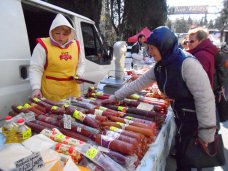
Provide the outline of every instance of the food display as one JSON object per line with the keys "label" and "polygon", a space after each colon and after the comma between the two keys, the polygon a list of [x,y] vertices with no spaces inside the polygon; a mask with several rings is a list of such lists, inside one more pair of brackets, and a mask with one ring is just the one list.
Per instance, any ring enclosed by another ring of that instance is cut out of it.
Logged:
{"label": "food display", "polygon": [[[134,94],[120,102],[116,104],[110,104],[102,106],[102,100],[110,98],[110,94],[105,93],[98,91],[95,87],[90,87],[86,95],[78,98],[72,98],[65,99],[59,102],[54,102],[48,99],[42,98],[30,98],[26,104],[12,104],[12,110],[8,113],[13,117],[21,117],[26,120],[26,125],[32,130],[32,134],[42,134],[56,142],[54,149],[59,153],[70,156],[74,163],[79,166],[86,167],[93,170],[135,170],[151,144],[155,141],[161,127],[166,117],[169,105],[169,100],[159,93],[156,87],[144,90],[138,94]],[[27,115],[31,115],[32,112],[35,119],[26,119]]]}

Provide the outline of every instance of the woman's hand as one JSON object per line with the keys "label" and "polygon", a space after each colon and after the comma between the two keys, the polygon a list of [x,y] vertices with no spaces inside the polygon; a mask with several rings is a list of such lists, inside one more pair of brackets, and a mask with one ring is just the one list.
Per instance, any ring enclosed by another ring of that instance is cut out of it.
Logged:
{"label": "woman's hand", "polygon": [[116,97],[113,95],[112,95],[108,98],[110,99],[106,99],[102,101],[101,102],[102,105],[115,104],[117,103]]}
{"label": "woman's hand", "polygon": [[37,97],[38,98],[42,98],[42,94],[40,89],[36,89],[34,90],[33,90],[32,94],[32,98]]}

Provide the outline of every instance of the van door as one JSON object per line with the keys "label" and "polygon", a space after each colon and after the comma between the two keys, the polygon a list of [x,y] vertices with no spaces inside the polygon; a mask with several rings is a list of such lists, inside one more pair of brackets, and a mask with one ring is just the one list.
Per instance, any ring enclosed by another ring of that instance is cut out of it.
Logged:
{"label": "van door", "polygon": [[[82,41],[80,43],[82,46],[82,54],[80,55],[84,55],[86,60],[86,68],[84,76],[85,79],[91,80],[97,83],[103,79],[107,74],[109,70],[114,70],[114,63],[112,59],[112,50],[108,54],[108,50],[104,48],[104,46],[101,38],[99,35],[94,23],[87,22],[86,20],[80,20],[80,27],[78,27],[82,30],[77,34],[81,37],[82,37]],[[89,86],[91,86],[91,85],[84,83],[82,89],[84,93],[86,92]]]}
{"label": "van door", "polygon": [[21,3],[20,1],[12,0],[1,0],[0,7],[0,32],[1,38],[0,45],[1,49],[0,58],[0,80],[1,78],[0,85],[0,119],[3,119],[8,113],[12,104],[21,104],[27,99],[31,92],[30,86],[28,78],[28,69],[31,55],[30,53],[29,44],[28,40],[26,27],[23,13]]}

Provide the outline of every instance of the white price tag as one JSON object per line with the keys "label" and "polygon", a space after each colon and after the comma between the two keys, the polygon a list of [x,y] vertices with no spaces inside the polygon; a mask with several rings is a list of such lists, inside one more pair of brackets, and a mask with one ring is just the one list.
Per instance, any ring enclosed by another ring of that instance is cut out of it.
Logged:
{"label": "white price tag", "polygon": [[29,113],[25,113],[25,122],[34,121],[35,119],[35,117],[34,112],[27,112]]}
{"label": "white price tag", "polygon": [[29,156],[21,159],[15,162],[16,168],[17,171],[34,171],[44,166],[44,163],[42,158],[40,154],[40,152],[36,152]]}
{"label": "white price tag", "polygon": [[154,107],[154,105],[142,102],[140,102],[141,103],[137,106],[137,110],[138,109],[149,111],[152,111]]}
{"label": "white price tag", "polygon": [[64,127],[66,129],[71,129],[71,116],[66,114],[65,113],[63,117]]}

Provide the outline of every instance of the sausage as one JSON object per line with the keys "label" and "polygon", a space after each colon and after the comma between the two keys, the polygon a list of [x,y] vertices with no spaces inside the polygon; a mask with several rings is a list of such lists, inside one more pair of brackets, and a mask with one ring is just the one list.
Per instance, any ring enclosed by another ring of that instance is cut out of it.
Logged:
{"label": "sausage", "polygon": [[125,127],[125,129],[130,131],[140,133],[146,136],[153,137],[155,135],[154,130],[146,128],[142,128],[138,127],[125,124],[113,122],[103,122],[102,125],[107,126],[113,126],[118,128],[122,128]]}
{"label": "sausage", "polygon": [[115,151],[119,152],[126,155],[133,155],[135,152],[136,147],[134,147],[134,145],[127,143],[123,141],[117,140],[115,139],[111,141],[108,141],[105,136],[98,134],[96,137],[96,138],[95,142],[99,145],[103,146],[112,150]]}
{"label": "sausage", "polygon": [[156,124],[150,125],[142,123],[138,123],[131,120],[126,119],[118,117],[112,116],[109,117],[109,118],[111,121],[124,123],[135,126],[144,128],[148,128],[149,129],[154,127],[155,125]]}
{"label": "sausage", "polygon": [[12,110],[17,113],[19,114],[19,113],[23,112],[24,113],[28,113],[29,111],[29,110],[25,108],[21,105],[17,105],[15,104],[11,106]]}

